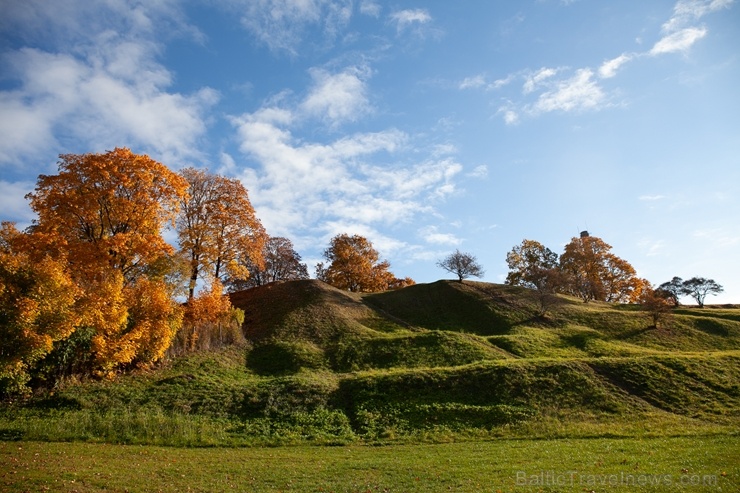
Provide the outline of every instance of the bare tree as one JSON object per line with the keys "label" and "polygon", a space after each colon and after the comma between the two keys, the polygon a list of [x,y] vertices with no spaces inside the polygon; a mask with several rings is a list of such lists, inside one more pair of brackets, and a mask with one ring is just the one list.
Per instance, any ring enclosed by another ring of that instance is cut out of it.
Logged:
{"label": "bare tree", "polygon": [[457,276],[459,281],[462,282],[462,280],[472,276],[481,278],[484,274],[484,271],[481,266],[477,261],[476,257],[471,254],[462,252],[458,250],[437,262],[437,266]]}

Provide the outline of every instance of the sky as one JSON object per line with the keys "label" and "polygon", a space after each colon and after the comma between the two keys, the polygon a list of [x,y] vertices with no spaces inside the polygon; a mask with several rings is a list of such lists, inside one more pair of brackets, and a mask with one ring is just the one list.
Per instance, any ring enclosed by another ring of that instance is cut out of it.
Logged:
{"label": "sky", "polygon": [[583,229],[604,240],[643,277],[657,285],[674,277],[711,277],[726,289],[707,303],[740,303],[740,8],[734,0],[623,1],[591,0],[467,1],[423,0],[0,0],[0,218],[25,227],[35,218],[23,196],[34,189],[38,174],[56,174],[58,154],[100,152],[123,146],[150,156],[175,170],[191,165],[241,180],[268,234],[290,238],[312,272],[333,235],[358,234],[369,238],[396,276],[429,282],[452,277],[435,264],[455,249],[475,255],[485,271],[484,282],[503,282],[507,273],[506,254],[525,239],[537,240],[557,253]]}

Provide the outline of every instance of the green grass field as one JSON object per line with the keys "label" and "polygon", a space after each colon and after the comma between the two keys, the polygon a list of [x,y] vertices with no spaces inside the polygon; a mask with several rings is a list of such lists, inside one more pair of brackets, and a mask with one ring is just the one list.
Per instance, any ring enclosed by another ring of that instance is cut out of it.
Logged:
{"label": "green grass field", "polygon": [[740,485],[740,436],[717,437],[618,439],[504,440],[440,444],[326,447],[304,446],[269,448],[175,448],[76,443],[0,442],[0,487],[7,492],[41,491],[76,492],[226,492],[414,492],[523,492],[626,491],[643,492],[676,491],[697,492],[738,491]]}
{"label": "green grass field", "polygon": [[[562,296],[540,317],[536,293],[525,289],[484,283],[441,281],[368,296],[342,292],[315,280],[275,284],[235,294],[231,301],[245,310],[245,331],[249,344],[192,354],[106,381],[71,381],[25,401],[3,403],[0,409],[3,490],[108,491],[216,491],[288,491],[667,491],[737,491],[740,418],[740,309],[736,307],[679,308],[658,328],[651,327],[651,318],[637,306],[588,303]],[[613,481],[616,473],[619,484],[583,484],[587,479]],[[663,477],[661,484],[624,483],[648,480]],[[557,484],[568,475],[568,485]],[[696,475],[703,483],[691,484]]]}

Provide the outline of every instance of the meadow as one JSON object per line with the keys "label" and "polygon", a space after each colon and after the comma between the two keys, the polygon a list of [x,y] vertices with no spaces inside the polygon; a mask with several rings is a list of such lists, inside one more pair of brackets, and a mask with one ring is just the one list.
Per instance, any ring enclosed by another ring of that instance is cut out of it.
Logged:
{"label": "meadow", "polygon": [[78,443],[0,442],[0,487],[9,493],[29,491],[90,492],[225,492],[359,492],[518,492],[625,491],[636,492],[681,491],[694,492],[737,491],[740,486],[740,455],[732,452],[740,449],[740,438],[736,436],[711,437],[609,438],[542,440],[499,440],[436,444],[324,447],[310,446],[227,448],[181,448]]}

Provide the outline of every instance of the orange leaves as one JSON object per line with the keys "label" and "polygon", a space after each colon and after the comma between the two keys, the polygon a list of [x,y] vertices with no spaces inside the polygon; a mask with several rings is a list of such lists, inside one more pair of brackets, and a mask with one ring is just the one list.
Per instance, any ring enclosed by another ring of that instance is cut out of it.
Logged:
{"label": "orange leaves", "polygon": [[410,277],[403,280],[398,279],[389,271],[390,265],[387,261],[378,262],[378,252],[373,248],[371,242],[362,236],[342,234],[334,237],[329,248],[324,252],[324,256],[330,263],[325,269],[322,263],[317,265],[317,278],[340,289],[356,292],[374,292],[386,290],[394,287],[414,284]]}
{"label": "orange leaves", "polygon": [[70,262],[77,265],[97,265],[104,261],[111,267],[122,272],[129,279],[138,276],[143,266],[157,258],[171,252],[171,248],[160,235],[165,223],[173,221],[179,200],[185,195],[187,184],[183,179],[163,165],[144,155],[137,155],[124,148],[118,148],[105,154],[61,155],[59,165],[59,174],[48,176],[42,175],[38,178],[36,191],[28,195],[33,209],[38,215],[37,232],[55,235],[68,244]]}
{"label": "orange leaves", "polygon": [[591,236],[582,236],[571,240],[560,259],[560,263],[565,277],[566,290],[572,294],[579,296],[585,301],[591,300],[625,302],[629,301],[633,292],[639,289],[639,280],[636,276],[636,271],[628,262],[611,253],[611,246],[599,238]]}
{"label": "orange leaves", "polygon": [[74,305],[80,293],[66,272],[64,264],[47,256],[38,258],[23,249],[23,236],[11,223],[3,223],[0,232],[0,378],[24,378],[25,368],[40,359],[51,351],[53,342],[67,337],[73,332],[79,320]]}
{"label": "orange leaves", "polygon": [[187,183],[182,177],[145,155],[137,155],[124,148],[117,148],[103,154],[61,155],[58,175],[39,176],[35,192],[28,195],[33,209],[38,215],[33,235],[40,241],[25,241],[37,256],[45,253],[66,261],[76,285],[82,290],[76,310],[79,315],[78,326],[92,327],[95,331],[91,341],[94,363],[99,373],[106,374],[123,365],[155,361],[164,354],[181,323],[182,316],[162,279],[167,274],[156,271],[165,258],[173,253],[173,249],[162,237],[163,228],[174,221],[179,203],[186,193]]}
{"label": "orange leaves", "polygon": [[[215,279],[208,290],[204,290],[197,295],[189,299],[186,305],[184,319],[185,339],[184,344],[186,350],[192,351],[200,347],[209,347],[211,343],[212,333],[214,327],[221,331],[223,325],[229,325],[232,321],[232,306],[228,296],[224,296],[222,284]],[[241,321],[236,329],[241,330]]]}
{"label": "orange leaves", "polygon": [[266,234],[249,200],[247,191],[239,181],[208,173],[202,170],[190,168],[182,170],[181,174],[188,184],[188,194],[181,202],[181,209],[177,223],[177,228],[181,251],[187,258],[191,265],[191,277],[188,296],[193,297],[197,281],[206,273],[220,280],[225,275],[233,279],[245,278],[249,273],[238,260],[245,257],[261,261],[262,249],[266,239]]}

